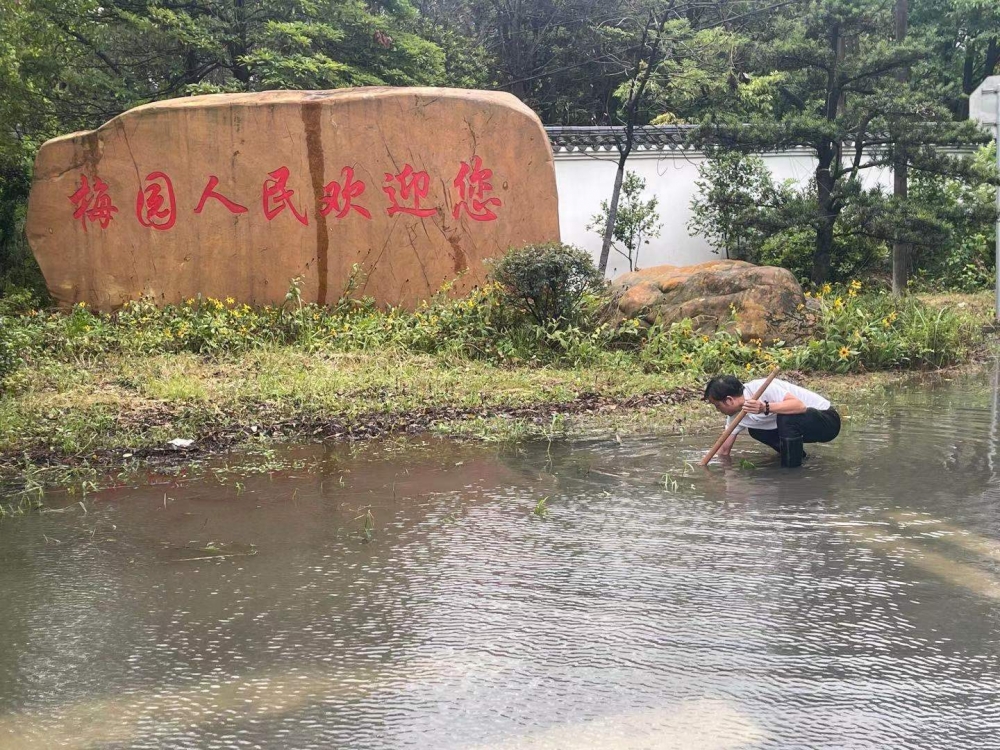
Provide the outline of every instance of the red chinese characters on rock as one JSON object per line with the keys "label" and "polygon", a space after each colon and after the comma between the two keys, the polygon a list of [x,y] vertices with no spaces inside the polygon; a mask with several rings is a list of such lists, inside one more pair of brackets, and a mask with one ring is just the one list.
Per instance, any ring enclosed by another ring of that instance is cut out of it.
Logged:
{"label": "red chinese characters on rock", "polygon": [[478,156],[474,156],[471,165],[462,161],[459,172],[453,182],[459,193],[460,201],[454,206],[453,217],[457,220],[463,212],[475,221],[493,221],[497,219],[497,214],[490,208],[503,206],[500,198],[495,197],[483,198],[488,193],[494,189],[489,181],[492,177],[492,170],[482,168],[482,159]]}
{"label": "red chinese characters on rock", "polygon": [[[470,162],[460,162],[460,168],[452,183],[459,196],[451,214],[457,221],[463,214],[478,222],[496,221],[496,210],[504,204],[499,197],[491,196],[493,171],[484,167],[480,156],[473,156]],[[177,200],[171,178],[163,170],[148,173],[136,193],[135,215],[141,226],[160,231],[172,229],[177,222]],[[385,209],[389,217],[404,214],[425,218],[437,215],[440,209],[421,204],[429,197],[430,177],[426,171],[417,171],[409,164],[404,164],[403,170],[395,174],[386,172],[382,189],[391,204]],[[346,165],[341,171],[341,179],[327,182],[319,199],[319,214],[324,217],[332,214],[335,219],[345,219],[354,211],[369,222],[373,217],[368,208],[356,202],[366,191],[366,182],[356,178],[354,168]],[[106,230],[119,209],[113,203],[106,183],[95,177],[92,182],[81,173],[79,186],[69,199],[74,206],[73,219],[78,220],[86,232],[88,223],[97,223]],[[296,191],[288,187],[291,171],[283,166],[267,174],[262,186],[261,203],[266,220],[271,221],[287,209],[300,224],[308,226],[307,212],[296,207]],[[217,190],[221,180],[215,175],[210,175],[193,212],[201,215],[211,200],[217,201],[232,214],[246,214],[250,210]]]}
{"label": "red chinese characters on rock", "polygon": [[[403,170],[395,175],[385,172],[384,177],[386,184],[382,189],[389,198],[392,205],[387,209],[387,213],[390,217],[399,213],[403,213],[420,217],[428,217],[437,214],[437,208],[420,208],[420,200],[427,198],[430,183],[428,174],[424,171],[414,171],[411,165],[405,164]],[[395,181],[399,183],[398,196],[396,187],[391,184]],[[406,202],[411,205],[400,205],[400,199]]]}
{"label": "red chinese characters on rock", "polygon": [[135,214],[140,224],[145,227],[157,230],[169,230],[176,223],[176,201],[171,180],[164,172],[156,171],[147,175],[145,179],[146,186],[141,188],[137,193]]}
{"label": "red chinese characters on rock", "polygon": [[371,220],[371,214],[365,207],[353,204],[353,200],[363,194],[366,188],[365,183],[360,180],[354,181],[354,170],[350,167],[344,167],[341,172],[343,180],[343,187],[335,180],[325,185],[320,213],[323,217],[336,210],[335,218],[344,219],[352,209],[367,219]]}
{"label": "red chinese characters on rock", "polygon": [[113,205],[111,197],[107,193],[108,185],[99,178],[95,178],[92,192],[89,180],[85,175],[81,174],[80,187],[68,198],[76,207],[73,214],[74,220],[79,220],[85,232],[87,228],[87,221],[100,224],[101,229],[107,229],[113,218],[113,214],[118,212],[118,208]]}
{"label": "red chinese characters on rock", "polygon": [[293,215],[301,224],[308,226],[307,214],[298,212],[291,199],[295,191],[286,187],[290,174],[287,167],[282,167],[268,174],[269,179],[264,181],[262,193],[262,203],[265,216],[268,221],[272,220],[287,207]]}
{"label": "red chinese characters on rock", "polygon": [[215,190],[219,183],[218,177],[214,175],[210,175],[209,181],[202,193],[201,197],[196,208],[194,209],[194,213],[199,214],[203,211],[207,202],[211,198],[217,200],[228,210],[234,214],[241,214],[249,212],[247,207],[234,202]]}

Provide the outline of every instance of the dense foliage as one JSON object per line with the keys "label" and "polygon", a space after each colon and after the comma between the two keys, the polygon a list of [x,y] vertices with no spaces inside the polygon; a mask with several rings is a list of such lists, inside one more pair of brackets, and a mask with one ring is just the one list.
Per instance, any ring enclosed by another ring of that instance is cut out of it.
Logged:
{"label": "dense foliage", "polygon": [[759,340],[743,341],[731,332],[695,333],[689,320],[665,327],[642,328],[634,319],[611,324],[589,284],[567,293],[563,317],[538,321],[530,307],[512,307],[509,288],[495,281],[458,300],[442,294],[413,311],[379,310],[371,304],[344,299],[328,308],[302,303],[293,284],[282,306],[251,307],[234,301],[199,298],[160,308],[146,301],[132,302],[113,314],[96,314],[81,304],[66,312],[39,311],[26,295],[9,296],[0,307],[0,385],[15,392],[31,382],[31,373],[49,362],[87,362],[111,356],[150,355],[187,352],[220,359],[259,349],[289,346],[309,352],[402,352],[430,354],[452,364],[476,359],[503,366],[561,365],[566,366],[600,365],[658,372],[689,371],[699,374],[732,371],[758,373],[777,364],[787,369],[834,372],[937,367],[964,361],[981,341],[983,319],[969,309],[928,306],[911,297],[902,300],[883,293],[866,293],[857,281],[835,290],[828,285],[815,293],[819,321],[815,337],[805,344],[764,346]]}
{"label": "dense foliage", "polygon": [[[755,0],[611,0],[505,0],[488,4],[471,0],[311,0],[307,3],[259,0],[0,0],[0,263],[0,290],[39,283],[23,239],[23,218],[32,160],[39,145],[53,135],[95,127],[122,111],[150,101],[199,93],[377,85],[444,85],[509,90],[534,108],[546,124],[703,123],[702,140],[749,152],[795,145],[810,148],[819,164],[810,189],[759,201],[756,192],[771,189],[738,170],[733,174],[753,203],[736,207],[714,229],[697,223],[736,257],[762,255],[781,263],[791,253],[815,284],[862,271],[862,258],[886,253],[890,242],[915,242],[914,263],[942,283],[970,286],[970,265],[984,272],[974,234],[960,238],[959,222],[927,211],[929,197],[975,189],[984,174],[968,159],[955,159],[947,147],[982,139],[966,122],[969,94],[989,75],[1000,73],[1000,6],[991,0],[932,0],[911,4],[908,35],[901,39],[891,3],[880,0],[797,0],[788,4]],[[866,186],[866,172],[902,162],[909,166],[915,194],[906,200]],[[745,218],[752,222],[745,239],[723,225]],[[960,181],[947,189],[927,187],[935,179]]]}

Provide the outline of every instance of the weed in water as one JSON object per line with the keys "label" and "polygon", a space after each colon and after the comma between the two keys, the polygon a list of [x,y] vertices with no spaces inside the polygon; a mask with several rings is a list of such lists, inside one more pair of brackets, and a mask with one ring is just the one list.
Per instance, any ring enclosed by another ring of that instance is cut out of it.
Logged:
{"label": "weed in water", "polygon": [[23,516],[33,511],[41,509],[43,505],[42,501],[36,497],[22,493],[17,501],[5,504],[0,504],[0,519],[15,516]]}
{"label": "weed in water", "polygon": [[373,515],[371,510],[371,506],[364,507],[364,512],[353,519],[356,521],[362,520],[362,527],[360,531],[362,538],[365,543],[372,541],[373,537],[375,524]]}
{"label": "weed in water", "polygon": [[751,461],[746,459],[740,459],[738,466],[742,469],[753,470],[757,468],[757,465]]}
{"label": "weed in water", "polygon": [[547,503],[549,499],[549,496],[545,496],[538,500],[532,512],[536,517],[543,518],[548,514],[548,508]]}

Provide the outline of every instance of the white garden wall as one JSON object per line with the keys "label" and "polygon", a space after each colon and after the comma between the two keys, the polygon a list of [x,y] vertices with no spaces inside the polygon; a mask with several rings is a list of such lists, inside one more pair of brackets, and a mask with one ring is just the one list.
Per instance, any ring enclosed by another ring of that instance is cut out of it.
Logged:
{"label": "white garden wall", "polygon": [[[625,167],[646,179],[646,195],[658,197],[662,228],[660,236],[639,250],[638,267],[647,267],[664,264],[689,265],[720,258],[703,237],[690,235],[686,227],[691,214],[690,203],[697,191],[698,167],[705,159],[704,153],[679,150],[634,151]],[[609,199],[613,186],[618,156],[617,152],[568,152],[556,150],[554,156],[559,202],[561,241],[587,249],[597,262],[602,241],[598,233],[586,229],[592,218],[599,210],[601,201]],[[766,155],[762,157],[777,180],[793,179],[804,184],[813,178],[815,161],[806,149]],[[608,276],[613,277],[629,270],[627,259],[612,250],[608,265]],[[891,170],[882,173],[868,174],[866,182],[878,181],[891,189]]]}

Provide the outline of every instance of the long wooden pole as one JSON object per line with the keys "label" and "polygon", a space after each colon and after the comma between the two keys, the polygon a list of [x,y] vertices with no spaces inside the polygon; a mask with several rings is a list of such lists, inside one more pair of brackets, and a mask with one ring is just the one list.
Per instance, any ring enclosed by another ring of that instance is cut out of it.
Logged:
{"label": "long wooden pole", "polygon": [[[702,460],[700,465],[704,466],[708,464],[738,425],[747,414],[742,410],[731,422],[727,427],[722,434]],[[780,372],[780,368],[775,368],[768,376],[753,396],[754,401],[760,399],[766,389]]]}

